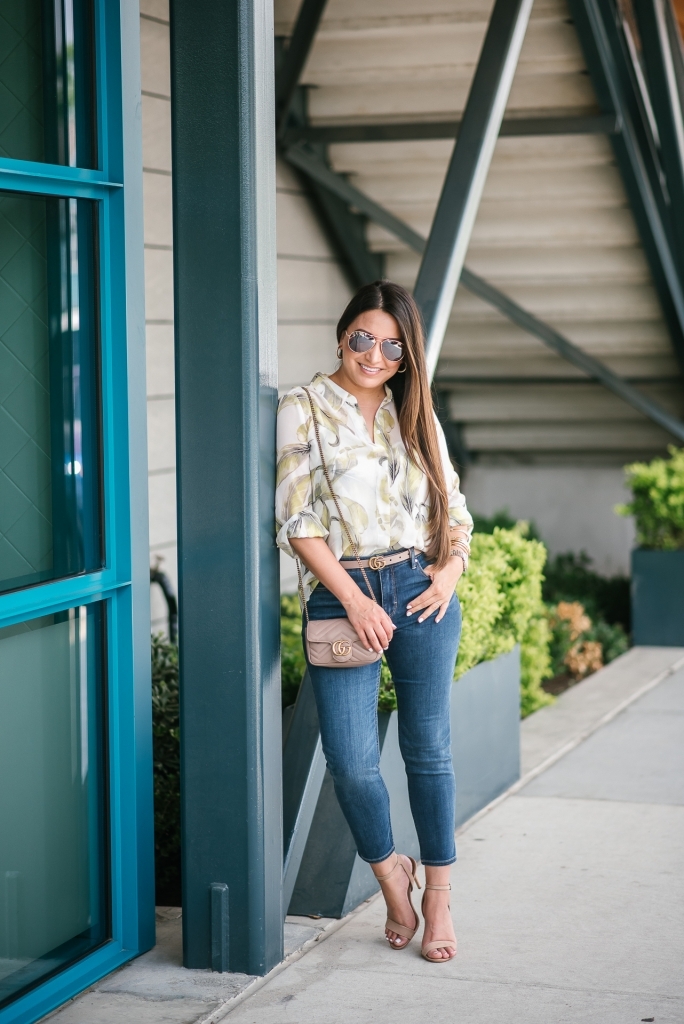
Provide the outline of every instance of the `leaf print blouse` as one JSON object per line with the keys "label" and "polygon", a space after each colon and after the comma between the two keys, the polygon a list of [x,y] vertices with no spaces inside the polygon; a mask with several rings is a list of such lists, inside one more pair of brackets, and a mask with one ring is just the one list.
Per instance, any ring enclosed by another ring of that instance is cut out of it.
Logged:
{"label": "leaf print blouse", "polygon": [[[332,485],[349,529],[362,557],[413,547],[421,552],[427,549],[428,489],[425,474],[409,460],[402,440],[391,390],[385,385],[386,396],[375,417],[375,438],[371,438],[355,398],[324,374],[317,373],[309,386],[315,405],[321,440]],[[284,394],[278,407],[276,505],[277,545],[294,558],[290,538],[324,538],[337,559],[355,556],[342,526],[323,474],[308,397],[300,386]],[[450,461],[442,427],[436,422],[449,500],[449,525],[466,527],[469,537],[473,523],[459,488],[459,479]],[[318,580],[304,568],[304,586],[307,599]]]}

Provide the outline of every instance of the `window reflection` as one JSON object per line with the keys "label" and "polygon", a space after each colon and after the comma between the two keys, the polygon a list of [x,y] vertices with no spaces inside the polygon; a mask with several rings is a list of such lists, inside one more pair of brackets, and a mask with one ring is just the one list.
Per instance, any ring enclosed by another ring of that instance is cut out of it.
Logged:
{"label": "window reflection", "polygon": [[95,98],[93,69],[94,47],[92,4],[89,0],[0,0],[0,156],[84,167],[97,167],[96,133],[94,124]]}
{"label": "window reflection", "polygon": [[0,193],[0,592],[101,567],[102,560],[99,435],[99,380],[96,284],[96,208],[90,201]]}
{"label": "window reflection", "polygon": [[0,1008],[109,938],[110,923],[106,812],[105,719],[102,619],[100,604],[71,609],[0,630],[0,912]]}

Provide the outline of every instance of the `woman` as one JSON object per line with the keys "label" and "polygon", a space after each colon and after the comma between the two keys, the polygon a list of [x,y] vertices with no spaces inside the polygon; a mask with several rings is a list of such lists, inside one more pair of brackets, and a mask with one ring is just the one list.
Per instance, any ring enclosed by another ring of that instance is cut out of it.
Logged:
{"label": "woman", "polygon": [[[283,397],[278,410],[277,544],[304,564],[303,593],[310,621],[346,616],[366,648],[386,655],[397,694],[400,747],[406,768],[410,800],[427,881],[422,907],[425,923],[422,954],[432,962],[446,962],[457,954],[449,906],[450,866],[455,860],[455,795],[450,736],[450,696],[460,633],[460,609],[454,589],[467,564],[472,526],[432,403],[425,363],[422,321],[412,296],[403,288],[385,280],[361,288],[346,308],[337,327],[339,368],[330,376],[318,373],[309,386],[327,470],[345,523],[341,521],[323,471],[309,397],[303,388],[294,388]],[[338,799],[361,855],[371,866],[382,888],[388,910],[386,935],[392,949],[405,949],[420,924],[411,900],[416,863],[393,848],[388,792],[380,775],[377,713],[380,661],[369,664],[344,668],[309,665],[319,716],[323,749]]]}

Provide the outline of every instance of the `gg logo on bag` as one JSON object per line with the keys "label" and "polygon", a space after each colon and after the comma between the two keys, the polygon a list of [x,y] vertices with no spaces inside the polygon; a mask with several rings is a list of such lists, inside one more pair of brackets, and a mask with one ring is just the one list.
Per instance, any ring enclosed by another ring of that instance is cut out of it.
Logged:
{"label": "gg logo on bag", "polygon": [[333,654],[337,657],[345,657],[351,654],[352,648],[351,642],[345,639],[341,639],[333,642],[332,649]]}

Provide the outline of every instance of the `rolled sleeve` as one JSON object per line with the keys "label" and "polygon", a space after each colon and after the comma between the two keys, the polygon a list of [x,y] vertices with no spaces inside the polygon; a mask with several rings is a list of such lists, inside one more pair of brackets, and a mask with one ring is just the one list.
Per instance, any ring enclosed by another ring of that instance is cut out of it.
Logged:
{"label": "rolled sleeve", "polygon": [[284,395],[279,405],[277,420],[276,528],[276,542],[279,548],[292,557],[296,555],[289,542],[293,538],[327,538],[329,532],[314,509],[312,479],[310,461],[310,435],[312,426],[310,409],[305,395],[295,390]]}

